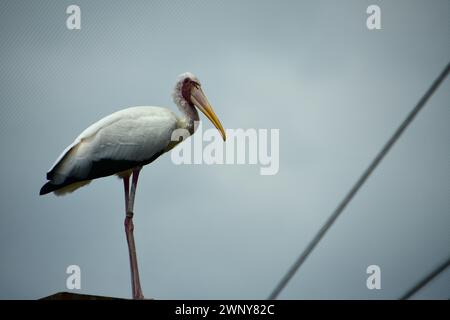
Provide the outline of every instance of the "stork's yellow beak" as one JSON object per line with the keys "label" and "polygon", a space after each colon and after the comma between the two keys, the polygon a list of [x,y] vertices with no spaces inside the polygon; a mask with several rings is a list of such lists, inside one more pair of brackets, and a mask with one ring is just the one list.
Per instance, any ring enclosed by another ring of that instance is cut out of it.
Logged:
{"label": "stork's yellow beak", "polygon": [[224,141],[226,140],[226,136],[225,131],[222,126],[218,118],[207,99],[200,86],[193,86],[191,90],[191,100],[199,109],[214,125],[219,131]]}

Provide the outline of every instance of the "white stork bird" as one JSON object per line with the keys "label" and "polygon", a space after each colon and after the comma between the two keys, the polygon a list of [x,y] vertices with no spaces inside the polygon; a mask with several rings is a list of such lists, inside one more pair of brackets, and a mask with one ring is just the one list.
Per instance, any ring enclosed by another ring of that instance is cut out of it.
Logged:
{"label": "white stork bird", "polygon": [[[133,211],[135,195],[139,173],[143,166],[152,162],[162,154],[172,149],[179,141],[172,141],[172,133],[177,129],[185,129],[191,135],[195,132],[199,118],[196,106],[211,121],[220,132],[225,142],[226,136],[224,130],[201,88],[199,80],[192,73],[185,73],[180,75],[173,92],[173,100],[184,115],[180,118],[170,110],[160,107],[150,107],[144,106],[127,108],[112,114],[95,123],[82,132],[62,153],[47,174],[47,183],[40,189],[40,196],[51,192],[60,195],[73,191],[95,179],[116,174],[123,179],[125,198],[125,229],[129,252],[133,299],[144,299],[140,284],[133,230]],[[130,190],[129,180],[132,175],[132,181]]]}

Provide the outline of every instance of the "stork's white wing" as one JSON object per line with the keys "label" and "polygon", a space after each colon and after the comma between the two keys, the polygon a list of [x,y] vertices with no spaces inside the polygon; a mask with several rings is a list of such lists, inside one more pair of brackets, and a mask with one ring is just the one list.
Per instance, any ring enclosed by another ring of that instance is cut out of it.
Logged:
{"label": "stork's white wing", "polygon": [[76,181],[88,180],[113,174],[129,169],[137,165],[149,163],[165,151],[171,140],[171,135],[177,126],[177,116],[169,110],[158,107],[133,107],[116,112],[93,124],[77,137],[75,141],[66,149],[48,173],[47,177],[54,184],[58,184]]}

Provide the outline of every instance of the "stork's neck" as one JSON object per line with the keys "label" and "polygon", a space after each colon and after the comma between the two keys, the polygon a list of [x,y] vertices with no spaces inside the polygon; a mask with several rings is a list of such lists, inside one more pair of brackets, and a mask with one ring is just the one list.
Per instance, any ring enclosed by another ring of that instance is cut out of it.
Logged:
{"label": "stork's neck", "polygon": [[192,136],[196,129],[196,122],[198,125],[199,117],[198,112],[194,106],[187,98],[187,93],[183,94],[183,90],[187,89],[183,87],[183,82],[179,81],[175,87],[173,93],[173,99],[178,108],[182,112],[183,116],[180,120],[180,127],[188,130]]}
{"label": "stork's neck", "polygon": [[185,101],[185,105],[178,105],[179,108],[183,115],[182,119],[181,120],[181,127],[188,130],[192,136],[197,128],[199,119],[199,115],[195,107],[190,105]]}

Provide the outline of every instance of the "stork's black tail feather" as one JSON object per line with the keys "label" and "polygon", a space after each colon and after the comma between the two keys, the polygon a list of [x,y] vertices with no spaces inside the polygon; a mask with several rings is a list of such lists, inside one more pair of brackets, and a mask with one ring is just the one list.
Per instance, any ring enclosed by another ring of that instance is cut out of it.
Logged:
{"label": "stork's black tail feather", "polygon": [[45,185],[44,184],[40,190],[39,196],[40,195],[44,195],[52,192],[61,188],[63,186],[54,184],[50,181],[48,181]]}

